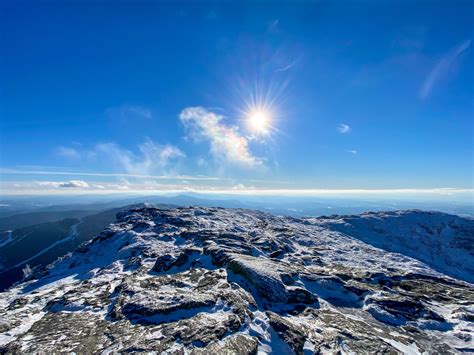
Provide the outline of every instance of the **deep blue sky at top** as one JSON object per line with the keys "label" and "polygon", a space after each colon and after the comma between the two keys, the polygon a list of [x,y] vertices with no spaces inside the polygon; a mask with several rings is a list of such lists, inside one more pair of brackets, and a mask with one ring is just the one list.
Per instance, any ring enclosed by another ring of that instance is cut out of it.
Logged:
{"label": "deep blue sky at top", "polygon": [[[260,1],[177,2],[164,1],[2,1],[0,5],[0,70],[1,168],[18,170],[79,171],[111,173],[133,173],[138,164],[146,174],[177,174],[231,177],[234,183],[249,185],[249,179],[262,179],[275,188],[283,181],[293,188],[394,188],[473,187],[473,140],[474,38],[472,1],[303,1],[280,2]],[[234,164],[210,149],[210,137],[193,140],[179,116],[184,108],[200,106],[225,117],[220,122],[235,129],[243,138],[247,135],[241,112],[256,83],[275,100],[272,125],[275,129],[270,136],[258,139],[246,138],[249,151],[263,164],[251,167]],[[161,147],[168,145],[181,150],[169,163],[139,165],[143,156],[138,147],[145,142]],[[1,180],[6,184],[17,182],[84,180],[89,183],[104,181],[104,177],[30,175],[3,172]],[[110,156],[121,152],[137,165],[131,166]],[[113,152],[97,148],[101,143],[114,147]]]}

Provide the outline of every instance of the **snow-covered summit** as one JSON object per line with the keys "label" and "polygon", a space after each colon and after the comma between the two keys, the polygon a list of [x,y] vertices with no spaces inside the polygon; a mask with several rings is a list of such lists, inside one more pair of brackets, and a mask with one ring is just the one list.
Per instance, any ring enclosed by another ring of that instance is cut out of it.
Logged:
{"label": "snow-covered summit", "polygon": [[442,214],[411,211],[301,219],[274,216],[255,211],[197,207],[166,209],[145,207],[118,214],[116,223],[66,257],[0,295],[0,352],[55,352],[60,351],[82,353],[145,351],[172,353],[226,353],[249,354],[257,353],[370,352],[448,352],[473,351],[474,290],[472,278],[474,221]]}

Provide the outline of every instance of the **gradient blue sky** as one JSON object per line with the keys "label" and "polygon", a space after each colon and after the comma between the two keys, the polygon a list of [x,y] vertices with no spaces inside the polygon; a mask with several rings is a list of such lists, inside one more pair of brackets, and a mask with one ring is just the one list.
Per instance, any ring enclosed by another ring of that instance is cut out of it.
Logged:
{"label": "gradient blue sky", "polygon": [[[45,191],[98,191],[208,189],[419,189],[452,188],[466,190],[473,189],[474,39],[473,1],[343,1],[242,2],[88,1],[2,1],[0,5],[0,49],[1,181],[3,194]],[[249,129],[246,119],[249,106],[264,106],[271,119],[271,128],[264,136]]]}

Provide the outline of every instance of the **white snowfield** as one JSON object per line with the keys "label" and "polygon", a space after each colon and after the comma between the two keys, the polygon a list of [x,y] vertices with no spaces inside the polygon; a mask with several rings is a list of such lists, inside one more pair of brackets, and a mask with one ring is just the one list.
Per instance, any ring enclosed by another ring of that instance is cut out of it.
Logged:
{"label": "white snowfield", "polygon": [[232,209],[191,207],[167,210],[145,207],[119,214],[117,222],[71,254],[0,294],[0,353],[40,353],[63,352],[85,353],[150,352],[170,354],[259,354],[364,353],[446,353],[474,352],[474,220],[434,212],[406,211],[302,219],[274,216],[255,211]]}

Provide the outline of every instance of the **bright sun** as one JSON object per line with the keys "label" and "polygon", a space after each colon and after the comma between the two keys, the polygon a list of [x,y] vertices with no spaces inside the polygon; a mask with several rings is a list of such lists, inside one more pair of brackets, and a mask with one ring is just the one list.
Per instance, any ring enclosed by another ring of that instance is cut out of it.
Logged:
{"label": "bright sun", "polygon": [[265,133],[269,127],[269,118],[268,114],[262,111],[255,111],[250,114],[248,119],[251,129],[256,133]]}

